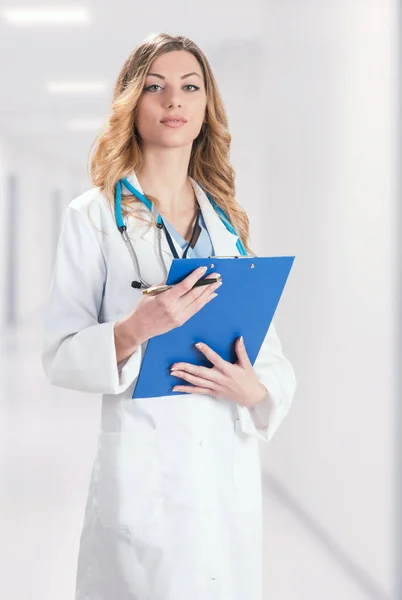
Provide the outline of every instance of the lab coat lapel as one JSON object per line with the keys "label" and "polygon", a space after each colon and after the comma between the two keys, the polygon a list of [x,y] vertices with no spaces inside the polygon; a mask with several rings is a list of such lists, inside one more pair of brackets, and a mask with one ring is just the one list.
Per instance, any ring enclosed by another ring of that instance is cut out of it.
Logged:
{"label": "lab coat lapel", "polygon": [[238,256],[239,254],[236,244],[238,240],[238,236],[228,231],[203,190],[194,180],[191,180],[195,191],[198,202],[200,206],[205,223],[213,245],[215,256]]}

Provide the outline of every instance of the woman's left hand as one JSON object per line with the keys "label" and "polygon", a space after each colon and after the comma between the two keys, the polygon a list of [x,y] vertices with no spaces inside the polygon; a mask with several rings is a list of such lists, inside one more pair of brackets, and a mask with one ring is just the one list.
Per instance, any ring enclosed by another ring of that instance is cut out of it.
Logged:
{"label": "woman's left hand", "polygon": [[258,379],[246,351],[242,338],[237,338],[235,345],[235,349],[238,360],[235,364],[226,361],[204,343],[196,344],[196,346],[214,366],[211,368],[184,363],[175,363],[171,368],[171,374],[187,381],[193,385],[177,385],[172,389],[177,392],[210,395],[231,400],[238,404],[251,408],[261,402],[267,393],[267,389]]}

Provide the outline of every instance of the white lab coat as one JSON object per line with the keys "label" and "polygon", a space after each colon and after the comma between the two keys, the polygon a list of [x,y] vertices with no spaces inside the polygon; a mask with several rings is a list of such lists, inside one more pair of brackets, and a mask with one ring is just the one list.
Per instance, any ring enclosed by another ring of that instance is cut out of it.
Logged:
{"label": "white lab coat", "polygon": [[[51,384],[72,389],[103,394],[101,424],[82,530],[78,565],[76,600],[260,600],[262,573],[262,516],[260,466],[257,438],[269,441],[288,412],[297,385],[291,365],[282,353],[281,345],[272,322],[254,366],[255,371],[270,393],[257,409],[250,410],[229,400],[194,394],[179,394],[171,397],[131,399],[146,346],[144,342],[128,360],[117,366],[113,332],[116,321],[131,312],[142,295],[129,284],[138,277],[107,200],[97,187],[72,200],[64,215],[46,318],[43,357],[44,369]],[[128,232],[137,251],[144,279],[153,285],[165,278],[158,256],[156,230],[145,223],[129,218]],[[237,255],[236,236],[228,232],[200,187],[192,181],[216,255]],[[163,235],[163,255],[169,269],[172,255]],[[129,179],[136,188],[142,190],[134,172]],[[179,257],[184,252],[174,241]]]}

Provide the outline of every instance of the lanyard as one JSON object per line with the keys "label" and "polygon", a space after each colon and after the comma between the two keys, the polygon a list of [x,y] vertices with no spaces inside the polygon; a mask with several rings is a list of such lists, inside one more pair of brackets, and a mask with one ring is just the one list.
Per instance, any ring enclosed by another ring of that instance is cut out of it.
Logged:
{"label": "lanyard", "polygon": [[[182,258],[186,258],[189,249],[193,241],[197,231],[200,217],[200,208],[198,208],[197,215],[191,238],[187,245],[183,254]],[[166,227],[166,226],[161,217],[163,227],[169,246],[174,258],[179,258],[177,252],[170,234]]]}

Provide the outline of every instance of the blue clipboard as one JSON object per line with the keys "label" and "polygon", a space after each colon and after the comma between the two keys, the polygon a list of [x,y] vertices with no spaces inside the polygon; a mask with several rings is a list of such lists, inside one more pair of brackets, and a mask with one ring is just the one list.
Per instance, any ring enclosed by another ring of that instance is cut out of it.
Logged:
{"label": "blue clipboard", "polygon": [[218,296],[208,303],[197,313],[181,326],[161,335],[151,338],[148,343],[132,398],[144,398],[176,395],[180,393],[171,391],[175,385],[191,385],[186,381],[170,374],[171,364],[178,362],[185,362],[197,365],[211,367],[211,363],[194,345],[198,342],[204,342],[225,360],[234,363],[237,359],[234,347],[235,340],[242,335],[249,358],[253,366],[257,357],[278,305],[292,267],[295,256],[276,257],[219,257],[180,259],[173,259],[166,284],[177,284],[199,266],[208,266],[205,276],[216,272],[221,274],[223,283],[217,291]]}

